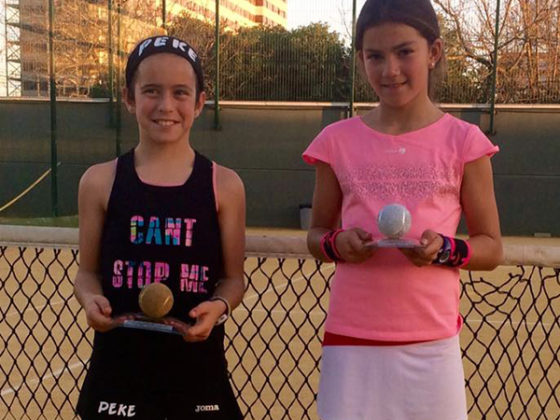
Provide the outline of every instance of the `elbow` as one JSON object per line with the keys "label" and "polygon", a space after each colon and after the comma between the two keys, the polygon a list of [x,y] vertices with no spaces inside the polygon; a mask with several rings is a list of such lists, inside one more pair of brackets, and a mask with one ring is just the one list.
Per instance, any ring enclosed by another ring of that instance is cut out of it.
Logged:
{"label": "elbow", "polygon": [[487,246],[484,253],[480,252],[476,253],[471,261],[466,267],[468,270],[481,271],[491,271],[495,269],[499,266],[504,264],[504,260],[505,258],[503,248],[501,241],[497,241],[491,246]]}
{"label": "elbow", "polygon": [[504,263],[505,258],[503,248],[501,241],[497,241],[495,248],[489,255],[488,266],[485,268],[488,270],[493,270]]}
{"label": "elbow", "polygon": [[307,251],[308,249],[309,253],[315,257],[316,257],[316,252],[314,252],[314,241],[313,237],[314,237],[313,233],[310,229],[307,234],[306,241]]}
{"label": "elbow", "polygon": [[499,267],[497,266],[503,265],[505,258],[503,246],[501,239],[496,242],[495,258],[494,259],[495,264],[494,268]]}
{"label": "elbow", "polygon": [[495,259],[491,261],[490,261],[486,267],[484,267],[484,270],[487,271],[491,271],[502,265],[503,261],[503,259],[499,260],[500,259]]}
{"label": "elbow", "polygon": [[73,295],[80,304],[82,304],[80,289],[77,283],[75,282],[73,286]]}
{"label": "elbow", "polygon": [[496,267],[504,264],[505,259],[505,255],[501,244],[500,242],[499,253],[497,260]]}
{"label": "elbow", "polygon": [[306,242],[309,253],[315,258],[322,261],[323,257],[322,253],[320,250],[320,245],[319,245],[322,232],[320,229],[317,233],[313,228],[308,231]]}
{"label": "elbow", "polygon": [[311,233],[312,232],[308,231],[306,239],[306,243],[308,251],[312,254],[313,254],[312,237]]}

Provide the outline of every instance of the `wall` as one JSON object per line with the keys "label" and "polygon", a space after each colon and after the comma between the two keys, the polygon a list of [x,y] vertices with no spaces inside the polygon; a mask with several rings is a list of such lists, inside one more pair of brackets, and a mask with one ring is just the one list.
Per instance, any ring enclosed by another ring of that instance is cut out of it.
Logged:
{"label": "wall", "polygon": [[[210,104],[196,123],[191,135],[193,145],[200,151],[222,164],[236,169],[246,184],[248,209],[248,225],[255,226],[299,227],[299,204],[311,203],[315,171],[301,160],[301,153],[318,132],[326,125],[345,117],[345,107],[328,104],[222,104],[220,119],[222,130],[214,130],[214,111]],[[560,237],[560,107],[546,106],[535,107],[499,106],[495,118],[495,134],[489,137],[502,149],[493,159],[496,190],[503,232],[508,235],[530,235],[544,232]],[[59,207],[61,214],[76,214],[77,182],[84,170],[92,163],[112,159],[115,155],[115,131],[108,102],[58,102],[57,107],[59,178]],[[49,103],[41,101],[0,101],[0,207],[18,194],[50,167],[50,136]],[[51,211],[50,176],[23,198],[0,214],[0,216],[49,216]],[[442,107],[447,111],[465,120],[479,125],[485,132],[488,128],[489,118],[487,109],[467,105]],[[126,150],[135,144],[137,134],[134,119],[123,111],[122,150]],[[367,105],[357,111],[366,113]]]}

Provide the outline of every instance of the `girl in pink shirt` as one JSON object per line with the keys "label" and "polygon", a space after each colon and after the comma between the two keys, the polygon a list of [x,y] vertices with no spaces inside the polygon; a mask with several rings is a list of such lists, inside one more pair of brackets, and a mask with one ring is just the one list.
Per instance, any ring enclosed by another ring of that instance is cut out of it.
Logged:
{"label": "girl in pink shirt", "polygon": [[[320,133],[303,154],[304,159],[317,167],[311,227],[308,234],[308,248],[316,258],[337,263],[332,286],[329,311],[326,323],[318,401],[321,420],[465,420],[467,416],[462,363],[458,336],[462,323],[459,313],[459,268],[490,271],[502,261],[502,246],[490,158],[498,150],[475,125],[469,124],[439,110],[430,99],[435,81],[444,66],[444,52],[436,15],[429,0],[367,0],[357,21],[356,46],[362,72],[379,98],[379,106],[365,115],[334,123]],[[384,205],[398,203],[407,207],[413,219],[407,237],[419,242],[414,248],[383,248],[375,245],[383,237],[376,224],[377,215]],[[465,217],[469,234],[467,241],[454,237],[462,213]]]}

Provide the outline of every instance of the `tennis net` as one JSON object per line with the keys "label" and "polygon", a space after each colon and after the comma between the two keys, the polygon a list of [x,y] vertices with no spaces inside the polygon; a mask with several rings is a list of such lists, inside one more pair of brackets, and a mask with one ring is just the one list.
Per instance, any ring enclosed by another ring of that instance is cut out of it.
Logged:
{"label": "tennis net", "polygon": [[[507,245],[505,264],[492,272],[462,272],[461,312],[465,321],[461,336],[470,419],[553,419],[560,411],[560,247],[546,246]],[[92,334],[72,293],[72,282],[77,270],[77,229],[60,228],[0,226],[0,419],[71,419],[91,352]],[[234,390],[247,419],[317,419],[315,404],[323,327],[328,304],[329,282],[334,270],[334,265],[319,262],[310,257],[302,236],[247,235],[245,273],[247,289],[243,303],[236,309],[227,325],[226,351]]]}

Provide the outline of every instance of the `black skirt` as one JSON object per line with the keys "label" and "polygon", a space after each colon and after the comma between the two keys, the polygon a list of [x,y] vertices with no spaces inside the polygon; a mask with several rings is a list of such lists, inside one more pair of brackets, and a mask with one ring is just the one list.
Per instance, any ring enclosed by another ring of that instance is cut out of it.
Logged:
{"label": "black skirt", "polygon": [[229,381],[223,346],[223,327],[216,327],[208,339],[198,343],[186,343],[180,336],[162,333],[119,328],[107,333],[96,333],[90,366],[82,387],[77,407],[77,413],[83,420],[127,418],[153,420],[185,420],[189,419],[239,420],[243,418]]}

